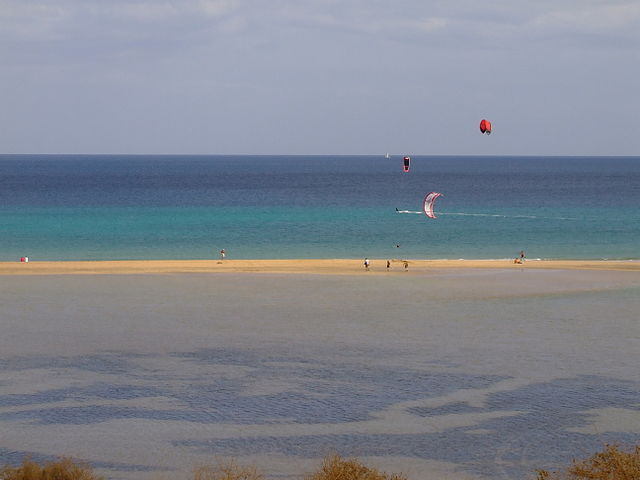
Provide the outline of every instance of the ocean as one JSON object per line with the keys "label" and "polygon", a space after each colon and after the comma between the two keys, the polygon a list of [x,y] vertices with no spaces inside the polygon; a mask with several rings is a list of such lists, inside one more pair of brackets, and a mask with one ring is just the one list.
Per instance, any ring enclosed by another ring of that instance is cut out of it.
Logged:
{"label": "ocean", "polygon": [[[402,171],[402,156],[228,156],[130,155],[4,155],[0,155],[0,261],[12,261],[26,255],[32,260],[213,259],[223,247],[229,259],[292,258],[350,258],[475,259],[512,258],[525,249],[528,258],[571,259],[640,259],[640,157],[447,157],[413,156],[409,174]],[[395,209],[419,212],[425,195],[433,190],[442,193],[435,206],[436,220],[421,214],[400,214]]]}

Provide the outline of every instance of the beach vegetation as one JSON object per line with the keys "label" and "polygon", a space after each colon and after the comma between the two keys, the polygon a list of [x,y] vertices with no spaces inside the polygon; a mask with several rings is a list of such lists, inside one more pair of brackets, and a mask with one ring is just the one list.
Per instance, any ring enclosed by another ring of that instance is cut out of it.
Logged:
{"label": "beach vegetation", "polygon": [[0,480],[104,480],[104,478],[96,474],[91,466],[83,462],[75,461],[68,457],[64,457],[58,460],[46,462],[40,464],[27,457],[17,466],[5,466],[0,471]]}
{"label": "beach vegetation", "polygon": [[193,471],[194,475],[192,480],[261,480],[264,478],[263,474],[258,471],[256,467],[252,466],[242,466],[237,464],[233,461],[227,462],[220,462],[214,465],[204,465],[196,467]]}
{"label": "beach vegetation", "polygon": [[636,446],[632,450],[626,451],[615,445],[606,445],[603,450],[594,454],[585,460],[574,460],[571,466],[564,471],[556,472],[551,472],[544,470],[537,470],[537,480],[636,480],[640,479],[640,446]]}
{"label": "beach vegetation", "polygon": [[[65,457],[59,460],[39,464],[29,458],[25,458],[20,466],[6,466],[0,470],[0,480],[105,480],[104,477],[98,476],[88,464]],[[328,455],[318,470],[305,476],[303,480],[408,480],[404,475],[386,473],[365,465],[356,459],[345,459],[337,455]],[[245,466],[239,465],[233,461],[199,466],[193,469],[193,480],[262,480],[266,477],[254,466]]]}
{"label": "beach vegetation", "polygon": [[388,474],[371,467],[366,466],[356,459],[345,459],[338,455],[333,455],[326,456],[321,466],[316,472],[305,476],[305,480],[406,480],[406,476],[399,474]]}
{"label": "beach vegetation", "polygon": [[[537,480],[640,480],[640,445],[626,450],[614,445],[605,445],[603,450],[584,460],[574,460],[569,467],[561,471],[537,470]],[[83,462],[73,460],[68,457],[40,464],[27,457],[17,466],[6,466],[0,469],[0,480],[105,480],[105,478],[96,474],[91,466]],[[304,476],[304,480],[408,480],[404,474],[394,473],[390,474],[364,464],[356,459],[343,458],[335,453],[325,457],[320,467],[315,471]],[[254,466],[243,466],[232,461],[208,465],[198,466],[193,471],[193,480],[264,480],[266,476]]]}

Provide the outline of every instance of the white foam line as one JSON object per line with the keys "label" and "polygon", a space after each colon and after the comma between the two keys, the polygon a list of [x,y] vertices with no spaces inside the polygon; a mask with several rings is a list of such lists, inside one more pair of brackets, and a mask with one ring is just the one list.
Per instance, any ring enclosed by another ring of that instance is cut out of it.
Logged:
{"label": "white foam line", "polygon": [[[504,218],[508,217],[506,215],[496,214],[482,214],[464,213],[460,213],[454,212],[446,213],[438,212],[438,215],[450,215],[469,216],[473,216],[494,217],[500,217]],[[534,217],[529,217],[532,218],[536,218]]]}
{"label": "white foam line", "polygon": [[[577,218],[565,217],[550,217],[531,215],[513,215],[493,214],[473,213],[451,212],[438,212],[437,215],[439,216],[444,215],[471,216],[485,217],[508,218],[516,218],[539,219],[566,220],[578,220]],[[423,214],[424,212],[420,211],[396,210],[396,213],[403,214]]]}

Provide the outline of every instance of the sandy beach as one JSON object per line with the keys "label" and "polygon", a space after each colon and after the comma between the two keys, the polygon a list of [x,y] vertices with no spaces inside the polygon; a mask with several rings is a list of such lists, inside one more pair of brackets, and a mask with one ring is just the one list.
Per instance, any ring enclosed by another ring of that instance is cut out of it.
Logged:
{"label": "sandy beach", "polygon": [[522,264],[516,264],[510,259],[488,260],[407,260],[409,268],[405,271],[403,260],[394,258],[388,271],[386,267],[386,259],[370,259],[371,264],[368,272],[364,269],[362,259],[290,259],[284,260],[262,259],[258,260],[140,260],[105,261],[60,261],[0,262],[0,275],[133,274],[208,273],[284,273],[307,274],[358,275],[381,273],[395,273],[410,274],[425,273],[450,269],[523,269],[597,270],[618,271],[640,271],[640,261],[630,260],[527,260]]}

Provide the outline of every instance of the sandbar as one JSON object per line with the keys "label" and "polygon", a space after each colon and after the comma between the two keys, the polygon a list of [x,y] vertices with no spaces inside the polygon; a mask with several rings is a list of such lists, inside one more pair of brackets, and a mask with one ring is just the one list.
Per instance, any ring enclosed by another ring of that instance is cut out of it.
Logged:
{"label": "sandbar", "polygon": [[397,274],[424,274],[451,269],[545,269],[578,270],[640,271],[640,261],[634,260],[527,260],[522,264],[517,264],[511,259],[477,260],[408,260],[406,269],[402,259],[392,259],[390,269],[386,267],[386,259],[370,259],[370,268],[366,271],[361,259],[275,259],[207,260],[198,259],[194,260],[133,260],[101,261],[54,261],[0,262],[0,275],[109,275],[192,273],[262,273],[354,275]]}

